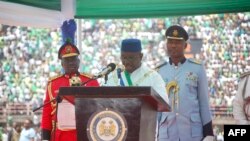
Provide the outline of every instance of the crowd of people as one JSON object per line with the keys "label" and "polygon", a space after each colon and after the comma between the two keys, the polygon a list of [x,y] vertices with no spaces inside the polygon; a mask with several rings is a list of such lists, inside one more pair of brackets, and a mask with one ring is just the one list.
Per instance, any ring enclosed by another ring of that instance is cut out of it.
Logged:
{"label": "crowd of people", "polygon": [[[144,54],[143,60],[149,67],[154,68],[161,62],[168,59],[164,50],[165,46],[165,39],[164,35],[166,28],[173,24],[179,24],[183,26],[189,34],[191,39],[202,39],[202,45],[200,53],[194,55],[195,58],[204,61],[208,78],[210,98],[210,106],[214,107],[219,106],[232,107],[232,102],[237,91],[237,86],[240,74],[250,69],[250,38],[250,12],[240,13],[217,14],[197,16],[174,17],[150,19],[102,20],[82,20],[81,24],[82,28],[82,37],[80,50],[81,54],[81,60],[80,71],[85,73],[94,74],[98,72],[104,67],[111,62],[118,63],[120,52],[120,44],[122,39],[134,37],[139,38],[142,42],[142,51]],[[62,43],[59,29],[41,29],[26,27],[16,27],[4,25],[0,25],[0,105],[4,105],[9,102],[29,103],[36,107],[41,105],[45,92],[46,83],[49,78],[62,72],[61,64],[57,58],[57,52]]]}
{"label": "crowd of people", "polygon": [[0,90],[1,104],[5,104],[6,102],[25,103],[31,102],[38,105],[41,103],[45,91],[45,87],[47,79],[51,76],[56,75],[54,70],[60,71],[60,68],[55,68],[59,66],[57,59],[57,55],[56,53],[58,49],[60,44],[59,39],[59,34],[55,31],[51,31],[43,29],[35,29],[23,27],[14,27],[1,25],[0,40],[0,57],[1,61],[0,66],[1,66],[0,73]]}
{"label": "crowd of people", "polygon": [[23,122],[11,122],[9,126],[0,127],[0,141],[32,141],[41,141],[41,131],[39,126],[33,123],[33,122],[31,119],[27,118],[28,119],[24,119]]}

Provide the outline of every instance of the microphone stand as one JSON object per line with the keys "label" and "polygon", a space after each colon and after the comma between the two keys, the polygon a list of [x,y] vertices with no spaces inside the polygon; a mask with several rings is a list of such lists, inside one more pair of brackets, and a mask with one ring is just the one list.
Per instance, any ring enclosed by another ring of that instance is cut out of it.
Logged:
{"label": "microphone stand", "polygon": [[55,112],[56,116],[55,121],[52,126],[54,127],[54,131],[52,131],[53,133],[53,140],[55,141],[56,133],[55,135],[56,129],[56,122],[57,118],[58,104],[59,103],[63,100],[62,99],[61,97],[57,95],[56,97],[49,101],[38,107],[34,109],[33,108],[33,112],[35,112],[40,109],[48,105],[49,104],[50,104],[55,101],[56,101],[56,107]]}
{"label": "microphone stand", "polygon": [[[60,103],[62,101],[61,97],[57,95],[56,97],[45,103],[38,107],[33,109],[33,112],[35,112],[42,108],[46,106],[52,102],[56,101],[56,102]],[[98,79],[100,77],[94,77],[80,84],[80,86],[83,86],[91,81]]]}
{"label": "microphone stand", "polygon": [[62,101],[61,97],[60,96],[56,96],[56,97],[49,101],[36,108],[33,109],[33,112],[35,112],[42,108],[55,101],[59,103]]}
{"label": "microphone stand", "polygon": [[91,81],[95,80],[101,77],[102,76],[95,76],[86,81],[81,83],[80,86],[84,86],[85,85]]}
{"label": "microphone stand", "polygon": [[107,73],[104,77],[105,83],[106,85],[107,83],[108,77]]}

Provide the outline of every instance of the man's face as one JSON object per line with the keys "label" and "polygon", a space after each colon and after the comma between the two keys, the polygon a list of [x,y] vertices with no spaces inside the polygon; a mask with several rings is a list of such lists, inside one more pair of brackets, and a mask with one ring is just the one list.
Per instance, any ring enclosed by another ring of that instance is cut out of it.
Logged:
{"label": "man's face", "polygon": [[20,133],[22,129],[21,125],[19,123],[15,128],[16,132]]}
{"label": "man's face", "polygon": [[29,120],[25,120],[24,123],[24,127],[25,129],[29,129],[31,126],[31,122]]}
{"label": "man's face", "polygon": [[185,41],[184,40],[172,39],[167,39],[167,44],[166,42],[167,48],[167,54],[172,58],[180,58],[184,56],[184,51],[187,45]]}
{"label": "man's face", "polygon": [[131,73],[135,70],[140,67],[142,58],[143,56],[143,54],[139,52],[121,52],[121,60],[123,65],[125,66],[125,70],[129,72],[130,73]]}
{"label": "man's face", "polygon": [[79,68],[80,61],[78,57],[79,56],[71,56],[73,57],[68,57],[62,58],[61,64],[65,71],[65,73],[74,73],[78,72],[78,68]]}

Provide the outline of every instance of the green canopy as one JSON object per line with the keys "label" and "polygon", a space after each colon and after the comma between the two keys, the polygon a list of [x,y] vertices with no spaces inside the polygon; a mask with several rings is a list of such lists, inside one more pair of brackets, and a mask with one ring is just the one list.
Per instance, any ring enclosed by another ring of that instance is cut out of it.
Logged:
{"label": "green canopy", "polygon": [[31,6],[35,7],[48,9],[52,10],[56,10],[60,11],[61,9],[61,0],[0,0],[3,1],[15,3],[18,3],[19,4]]}
{"label": "green canopy", "polygon": [[211,14],[220,13],[224,13],[243,12],[250,11],[250,0],[0,0],[0,24],[25,26],[36,27],[43,27],[56,28],[60,27],[61,23],[65,20],[73,18],[86,19],[86,18],[93,19],[100,19],[107,18],[111,19],[120,18],[139,18],[162,17],[174,16],[197,15]]}
{"label": "green canopy", "polygon": [[188,15],[200,15],[216,13],[242,12],[250,10],[250,0],[76,0],[76,10],[75,17],[78,18],[127,18],[150,17],[154,17]]}

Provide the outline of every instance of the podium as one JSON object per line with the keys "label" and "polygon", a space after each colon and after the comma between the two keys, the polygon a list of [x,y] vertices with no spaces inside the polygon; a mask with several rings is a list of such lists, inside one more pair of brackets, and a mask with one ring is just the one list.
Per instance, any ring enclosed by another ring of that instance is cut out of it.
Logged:
{"label": "podium", "polygon": [[157,112],[164,112],[170,111],[170,106],[159,96],[155,90],[150,87],[121,87],[117,86],[113,87],[103,87],[61,87],[58,94],[66,99],[70,97],[75,97],[75,105],[76,123],[77,135],[78,141],[86,141],[90,140],[97,141],[154,141],[156,130]]}

